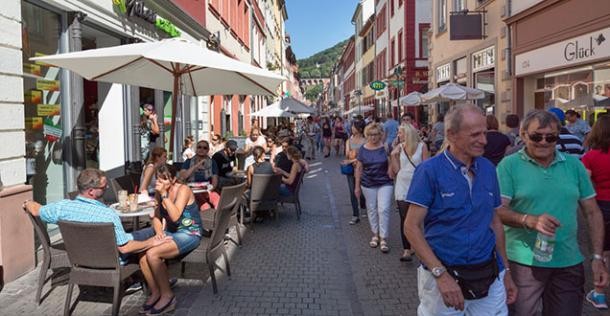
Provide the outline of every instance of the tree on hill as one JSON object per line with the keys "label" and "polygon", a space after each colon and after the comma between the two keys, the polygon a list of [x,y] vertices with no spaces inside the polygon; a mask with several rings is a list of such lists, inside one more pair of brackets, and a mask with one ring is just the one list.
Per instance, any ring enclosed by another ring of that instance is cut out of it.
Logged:
{"label": "tree on hill", "polygon": [[326,49],[311,56],[297,61],[299,68],[299,73],[301,74],[301,78],[307,78],[303,75],[307,73],[311,76],[308,78],[318,78],[322,77],[325,78],[330,77],[333,65],[336,63],[348,41],[347,39],[330,48]]}
{"label": "tree on hill", "polygon": [[305,98],[311,102],[315,102],[318,98],[320,94],[323,90],[322,84],[318,84],[313,86],[308,87],[304,94]]}

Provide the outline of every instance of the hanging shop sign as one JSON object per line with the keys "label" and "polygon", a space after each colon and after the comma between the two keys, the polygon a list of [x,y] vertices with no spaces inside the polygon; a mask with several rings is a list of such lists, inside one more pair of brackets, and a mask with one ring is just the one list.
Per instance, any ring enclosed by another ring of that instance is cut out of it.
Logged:
{"label": "hanging shop sign", "polygon": [[172,22],[166,19],[159,17],[155,11],[145,6],[144,1],[142,0],[112,0],[113,4],[118,12],[129,17],[137,17],[151,24],[156,28],[172,37],[179,37],[181,33]]}
{"label": "hanging shop sign", "polygon": [[515,56],[515,75],[520,76],[559,67],[566,67],[577,64],[593,62],[599,60],[603,60],[610,57],[610,28],[606,28],[577,37],[576,37],[527,52]]}
{"label": "hanging shop sign", "polygon": [[436,83],[440,82],[449,81],[451,77],[451,63],[447,63],[436,68]]}
{"label": "hanging shop sign", "polygon": [[479,51],[472,54],[472,71],[477,72],[495,67],[495,52],[494,45],[485,49]]}
{"label": "hanging shop sign", "polygon": [[376,91],[379,91],[385,89],[386,85],[384,82],[377,80],[375,81],[373,81],[369,84],[370,88]]}

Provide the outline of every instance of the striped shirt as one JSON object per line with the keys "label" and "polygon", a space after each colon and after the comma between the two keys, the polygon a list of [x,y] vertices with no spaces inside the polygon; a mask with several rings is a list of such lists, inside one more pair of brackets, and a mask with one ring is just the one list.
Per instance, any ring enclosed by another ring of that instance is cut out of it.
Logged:
{"label": "striped shirt", "polygon": [[98,201],[79,196],[74,200],[63,200],[43,206],[40,208],[40,218],[45,222],[55,224],[59,221],[69,221],[91,223],[113,223],[117,245],[121,246],[133,239],[132,235],[125,232],[119,217],[115,211]]}
{"label": "striped shirt", "polygon": [[556,149],[560,151],[571,155],[575,157],[580,158],[584,153],[583,144],[581,140],[576,136],[571,133],[563,126],[560,131],[559,138],[556,145]]}

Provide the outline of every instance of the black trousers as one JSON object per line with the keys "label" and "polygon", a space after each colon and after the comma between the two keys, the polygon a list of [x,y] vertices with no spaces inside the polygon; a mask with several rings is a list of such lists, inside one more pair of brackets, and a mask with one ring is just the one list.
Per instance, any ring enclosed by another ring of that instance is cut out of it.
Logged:
{"label": "black trousers", "polygon": [[405,234],[404,228],[404,224],[406,219],[407,214],[410,203],[409,203],[405,201],[397,201],[398,208],[401,220],[400,225],[401,237],[402,241],[403,249],[407,250],[407,249],[411,250],[411,246]]}

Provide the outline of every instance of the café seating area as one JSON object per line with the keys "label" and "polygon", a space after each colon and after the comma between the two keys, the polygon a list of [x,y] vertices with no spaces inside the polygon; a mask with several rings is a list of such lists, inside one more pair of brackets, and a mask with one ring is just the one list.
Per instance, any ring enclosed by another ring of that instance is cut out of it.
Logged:
{"label": "caf\u00e9 seating area", "polygon": [[[257,223],[255,219],[270,216],[277,219],[284,204],[294,204],[298,219],[302,213],[298,196],[304,176],[300,175],[297,191],[292,196],[283,198],[279,194],[282,176],[253,174],[252,185],[248,190],[245,177],[243,172],[235,172],[237,185],[230,185],[220,188],[212,188],[210,184],[192,183],[188,184],[195,195],[214,190],[220,194],[220,199],[216,207],[201,211],[203,228],[211,234],[204,235],[199,246],[195,249],[177,258],[165,262],[169,265],[179,264],[180,277],[184,278],[189,269],[206,269],[208,273],[203,273],[203,285],[207,284],[209,276],[214,294],[218,294],[217,270],[229,277],[231,275],[230,258],[227,249],[231,242],[239,247],[248,247],[243,235]],[[40,219],[26,212],[30,218],[42,248],[43,257],[35,300],[38,305],[53,291],[52,287],[42,296],[42,290],[49,282],[48,271],[57,268],[68,268],[70,272],[64,310],[64,315],[69,315],[78,303],[78,296],[75,301],[72,296],[74,285],[109,287],[113,289],[112,315],[118,315],[125,290],[135,279],[140,280],[140,271],[138,264],[120,265],[119,254],[115,242],[115,234],[111,224],[98,224],[67,222],[58,223],[63,242],[51,243],[45,226]],[[122,221],[125,231],[129,232],[149,226],[155,207],[148,201],[138,200],[139,174],[129,174],[108,180],[108,187],[101,199],[103,203],[113,208]],[[130,199],[127,203],[136,203],[133,208],[120,205],[122,194],[137,196],[134,201]],[[71,192],[65,198],[76,199],[77,193]]]}

